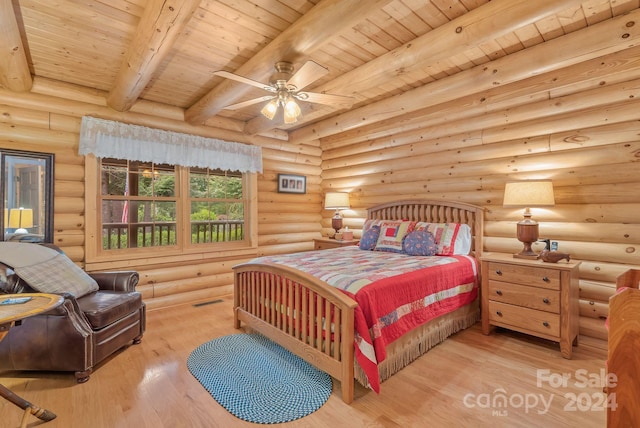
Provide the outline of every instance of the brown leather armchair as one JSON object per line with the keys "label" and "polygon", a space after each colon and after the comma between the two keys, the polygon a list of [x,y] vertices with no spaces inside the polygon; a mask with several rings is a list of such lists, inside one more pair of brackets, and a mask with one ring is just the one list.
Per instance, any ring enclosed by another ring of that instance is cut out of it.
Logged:
{"label": "brown leather armchair", "polygon": [[[134,271],[90,273],[98,284],[99,290],[78,298],[65,292],[63,304],[50,311],[24,319],[21,324],[11,329],[0,343],[0,370],[74,371],[78,383],[86,382],[95,366],[123,347],[132,343],[136,344],[140,343],[146,325],[146,309],[140,293],[135,291],[140,275]],[[35,292],[14,278],[13,288],[5,291],[18,292]],[[10,277],[7,282],[12,283]]]}

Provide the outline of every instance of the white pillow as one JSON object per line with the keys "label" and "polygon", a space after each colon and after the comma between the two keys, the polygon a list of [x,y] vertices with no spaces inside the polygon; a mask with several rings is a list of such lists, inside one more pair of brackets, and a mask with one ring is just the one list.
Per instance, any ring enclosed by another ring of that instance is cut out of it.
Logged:
{"label": "white pillow", "polygon": [[467,255],[471,250],[472,241],[471,228],[468,224],[461,224],[456,238],[454,250],[454,255]]}

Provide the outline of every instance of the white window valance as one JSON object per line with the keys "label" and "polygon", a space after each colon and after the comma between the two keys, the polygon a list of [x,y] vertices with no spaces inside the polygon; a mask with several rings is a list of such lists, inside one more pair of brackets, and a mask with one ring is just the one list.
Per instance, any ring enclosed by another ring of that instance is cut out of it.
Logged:
{"label": "white window valance", "polygon": [[79,149],[81,155],[93,154],[97,157],[103,157],[195,167],[245,172],[262,172],[262,156],[261,147],[151,128],[84,116],[81,123]]}

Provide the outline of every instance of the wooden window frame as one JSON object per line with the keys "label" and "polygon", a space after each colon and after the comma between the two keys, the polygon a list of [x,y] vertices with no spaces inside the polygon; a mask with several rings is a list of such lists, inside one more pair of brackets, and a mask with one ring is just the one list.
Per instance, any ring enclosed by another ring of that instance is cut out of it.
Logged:
{"label": "wooden window frame", "polygon": [[177,231],[179,231],[178,246],[157,246],[116,250],[103,250],[101,245],[102,229],[100,208],[102,199],[100,189],[101,163],[94,155],[86,155],[85,163],[85,270],[97,270],[123,268],[145,264],[184,262],[206,258],[224,258],[256,255],[257,246],[257,173],[243,173],[243,201],[245,205],[245,235],[243,241],[234,241],[192,244],[190,234],[191,227],[189,221],[181,221],[189,213],[191,202],[187,167],[176,166],[176,197],[177,201],[176,212]]}

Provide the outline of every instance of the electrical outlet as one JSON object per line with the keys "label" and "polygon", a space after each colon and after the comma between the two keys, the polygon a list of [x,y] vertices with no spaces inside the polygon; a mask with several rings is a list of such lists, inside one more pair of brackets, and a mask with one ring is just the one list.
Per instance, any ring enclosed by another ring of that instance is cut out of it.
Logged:
{"label": "electrical outlet", "polygon": [[556,241],[551,241],[551,251],[558,251],[558,242]]}

